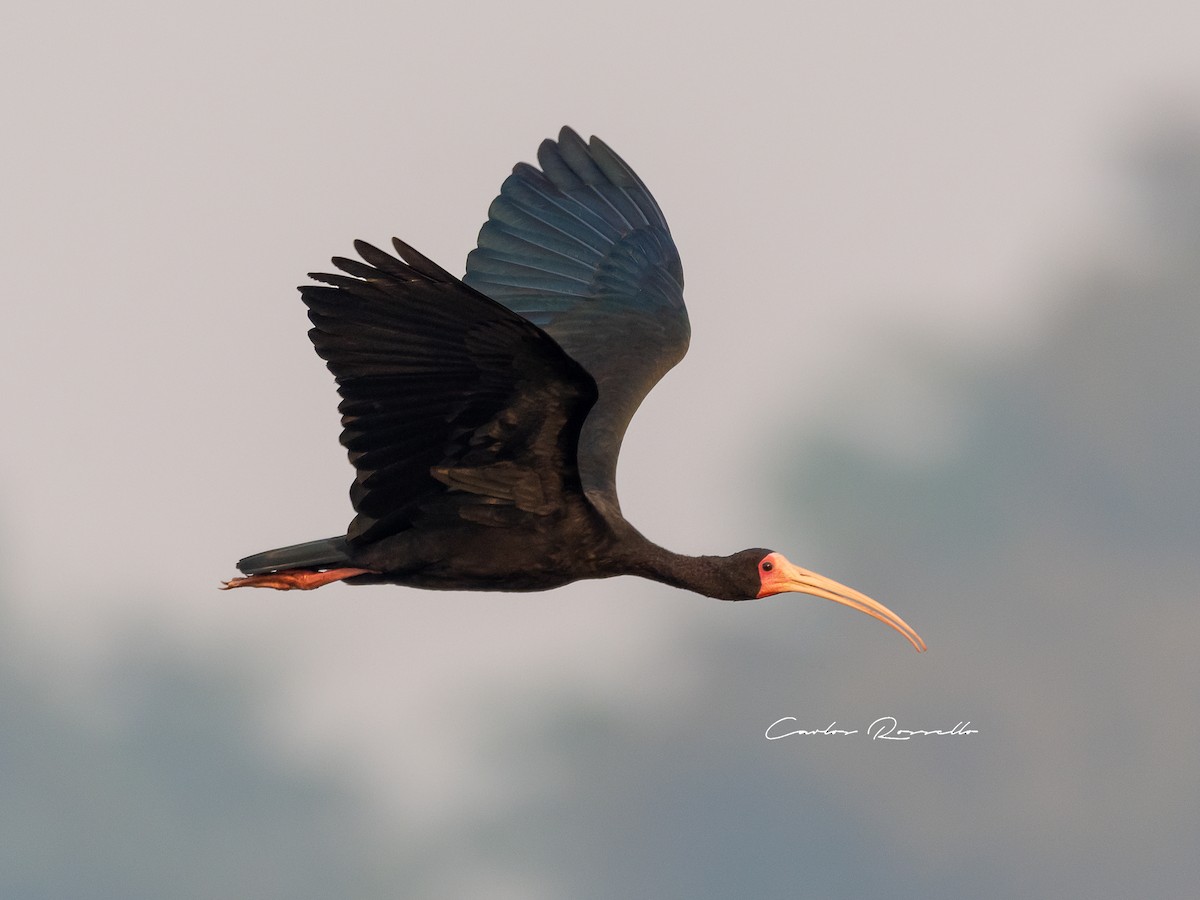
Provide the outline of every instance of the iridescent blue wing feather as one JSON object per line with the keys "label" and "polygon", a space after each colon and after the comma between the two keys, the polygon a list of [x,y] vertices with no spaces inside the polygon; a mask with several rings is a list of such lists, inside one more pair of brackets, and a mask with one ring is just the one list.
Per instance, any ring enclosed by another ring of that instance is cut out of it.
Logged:
{"label": "iridescent blue wing feather", "polygon": [[572,130],[564,127],[557,141],[545,140],[538,151],[539,168],[519,163],[503,184],[468,260],[464,282],[541,327],[597,381],[600,396],[584,425],[579,447],[579,470],[584,489],[595,504],[619,511],[615,482],[616,461],[627,425],[649,390],[685,355],[691,332],[683,299],[683,274],[678,252],[659,206],[633,170],[597,137],[586,143]]}

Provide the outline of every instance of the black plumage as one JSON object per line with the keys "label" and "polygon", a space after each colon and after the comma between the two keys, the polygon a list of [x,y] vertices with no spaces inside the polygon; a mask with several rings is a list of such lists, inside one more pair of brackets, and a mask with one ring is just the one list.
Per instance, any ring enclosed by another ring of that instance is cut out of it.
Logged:
{"label": "black plumage", "polygon": [[679,255],[659,206],[633,170],[602,142],[564,128],[557,141],[542,142],[538,168],[519,163],[500,189],[461,281],[396,239],[398,258],[361,241],[354,244],[363,261],[334,258],[339,274],[316,274],[300,291],[313,326],[308,335],[339,383],[344,443],[356,472],[350,495],[356,515],[345,535],[252,555],[237,564],[246,577],[229,581],[227,587],[313,588],[339,579],[354,583],[388,582],[427,588],[493,590],[542,590],[585,578],[634,574],[727,600],[749,599],[796,590],[848,604],[886,622],[923,650],[921,639],[890,610],[843,585],[794,566],[779,554],[760,548],[724,557],[687,557],[667,551],[645,538],[621,516],[615,481],[618,454],[627,425],[648,391],[685,354],[690,336]]}

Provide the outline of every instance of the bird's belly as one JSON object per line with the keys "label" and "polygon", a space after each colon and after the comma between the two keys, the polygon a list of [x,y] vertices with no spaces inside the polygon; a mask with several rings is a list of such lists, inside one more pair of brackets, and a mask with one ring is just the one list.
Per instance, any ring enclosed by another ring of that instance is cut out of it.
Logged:
{"label": "bird's belly", "polygon": [[498,591],[505,592],[533,592],[553,589],[577,580],[575,576],[552,573],[511,572],[499,573],[479,572],[475,573],[465,572],[439,573],[432,570],[419,573],[407,573],[385,578],[386,582],[431,590]]}
{"label": "bird's belly", "polygon": [[436,590],[516,591],[539,591],[553,589],[583,578],[596,577],[587,561],[562,550],[561,542],[538,541],[536,536],[505,533],[486,528],[475,540],[469,540],[460,532],[445,535],[404,533],[384,540],[354,555],[354,564],[375,570],[379,575],[364,575],[351,580],[355,583],[391,583]]}

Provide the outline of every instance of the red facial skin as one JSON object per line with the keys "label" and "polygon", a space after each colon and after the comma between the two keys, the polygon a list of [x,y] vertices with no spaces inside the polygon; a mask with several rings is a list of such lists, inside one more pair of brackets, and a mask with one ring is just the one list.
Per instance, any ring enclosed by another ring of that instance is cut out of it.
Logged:
{"label": "red facial skin", "polygon": [[786,559],[781,554],[773,552],[763,558],[758,565],[761,588],[757,596],[759,599],[794,589],[786,586],[786,580],[785,567],[780,565],[781,562],[790,565]]}

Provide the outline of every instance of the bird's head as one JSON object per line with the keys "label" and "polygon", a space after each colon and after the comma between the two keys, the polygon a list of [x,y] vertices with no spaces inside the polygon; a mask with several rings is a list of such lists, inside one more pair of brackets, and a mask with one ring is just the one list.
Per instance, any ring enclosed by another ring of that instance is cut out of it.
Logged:
{"label": "bird's head", "polygon": [[763,549],[755,549],[736,554],[733,558],[745,574],[745,581],[750,597],[758,599],[785,592],[798,592],[834,601],[865,613],[885,623],[905,636],[919,652],[927,649],[924,641],[906,622],[882,604],[851,588],[811,571],[796,566],[779,553]]}

